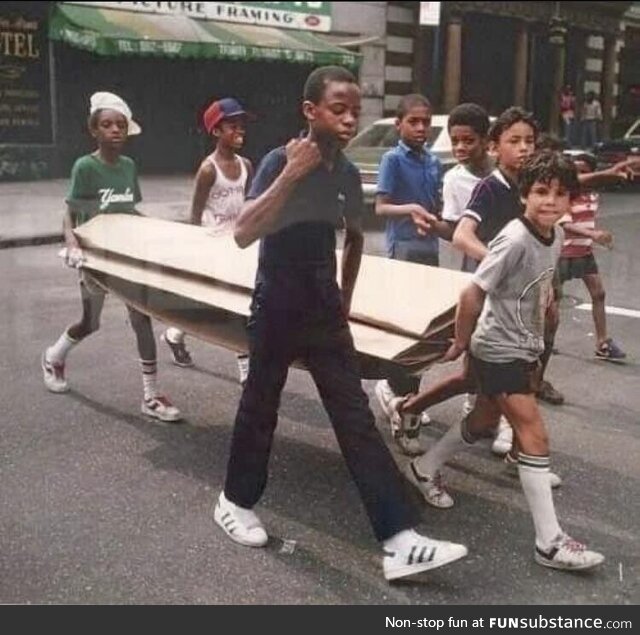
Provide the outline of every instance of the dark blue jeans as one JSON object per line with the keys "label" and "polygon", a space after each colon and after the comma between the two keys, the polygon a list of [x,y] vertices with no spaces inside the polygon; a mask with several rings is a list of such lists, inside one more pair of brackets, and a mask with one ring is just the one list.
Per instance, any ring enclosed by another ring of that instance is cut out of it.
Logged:
{"label": "dark blue jeans", "polygon": [[326,263],[301,270],[277,270],[258,276],[248,325],[249,341],[249,372],[236,416],[225,487],[225,496],[240,507],[251,508],[259,501],[267,482],[268,461],[282,392],[291,362],[297,359],[302,360],[311,374],[335,432],[342,453],[359,492],[377,539],[385,540],[399,531],[415,526],[420,518],[409,497],[405,482],[379,432],[361,384],[357,359],[351,335],[343,315],[340,292],[335,280],[335,263]]}

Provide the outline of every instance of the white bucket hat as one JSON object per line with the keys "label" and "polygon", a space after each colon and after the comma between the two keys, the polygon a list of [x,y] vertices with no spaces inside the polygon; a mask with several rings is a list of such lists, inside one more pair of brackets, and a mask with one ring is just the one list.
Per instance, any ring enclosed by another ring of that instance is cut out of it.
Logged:
{"label": "white bucket hat", "polygon": [[131,111],[125,101],[115,94],[108,92],[95,92],[90,99],[90,115],[94,114],[97,110],[108,109],[113,110],[122,114],[127,119],[128,125],[128,136],[137,135],[141,133],[141,127],[133,120]]}

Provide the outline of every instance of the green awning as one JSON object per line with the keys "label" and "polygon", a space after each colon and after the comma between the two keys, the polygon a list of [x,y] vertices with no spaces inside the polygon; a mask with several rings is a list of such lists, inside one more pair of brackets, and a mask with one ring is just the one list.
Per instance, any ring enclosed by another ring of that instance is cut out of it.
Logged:
{"label": "green awning", "polygon": [[329,43],[306,31],[196,19],[180,15],[156,14],[63,4],[57,4],[54,9],[50,23],[50,38],[99,55],[111,56],[136,55],[187,58],[213,58],[248,61],[252,60],[289,62],[321,65],[332,64],[353,67],[359,65],[361,56]]}

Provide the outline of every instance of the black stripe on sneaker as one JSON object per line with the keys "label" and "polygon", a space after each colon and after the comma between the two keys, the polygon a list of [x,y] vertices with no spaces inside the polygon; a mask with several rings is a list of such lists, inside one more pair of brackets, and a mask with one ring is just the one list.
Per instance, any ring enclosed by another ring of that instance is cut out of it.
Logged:
{"label": "black stripe on sneaker", "polygon": [[417,548],[417,545],[414,545],[411,549],[408,559],[408,564],[413,564],[414,562],[414,555]]}
{"label": "black stripe on sneaker", "polygon": [[427,560],[429,562],[433,561],[436,551],[436,547],[433,547],[431,551]]}
{"label": "black stripe on sneaker", "polygon": [[536,545],[535,548],[537,553],[546,559],[551,560],[553,560],[559,549],[558,547],[553,547],[547,552],[546,552],[541,549]]}
{"label": "black stripe on sneaker", "polygon": [[414,464],[414,461],[411,461],[409,465],[413,475],[418,482],[428,482],[429,480],[428,478],[420,474],[417,470]]}

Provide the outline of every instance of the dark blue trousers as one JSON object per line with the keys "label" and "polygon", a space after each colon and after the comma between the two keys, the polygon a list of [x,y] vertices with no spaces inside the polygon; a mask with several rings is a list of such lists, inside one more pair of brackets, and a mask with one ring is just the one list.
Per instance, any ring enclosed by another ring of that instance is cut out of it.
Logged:
{"label": "dark blue trousers", "polygon": [[250,346],[250,368],[236,416],[225,487],[225,496],[240,507],[251,508],[259,501],[267,482],[268,462],[277,421],[280,398],[291,362],[299,358],[306,365],[316,385],[335,432],[342,453],[359,492],[377,539],[385,540],[401,530],[413,527],[419,522],[418,513],[410,499],[406,484],[379,432],[361,384],[358,363],[351,335],[343,315],[340,292],[335,280],[335,263],[322,263],[301,270],[281,269],[258,274],[248,326]]}

